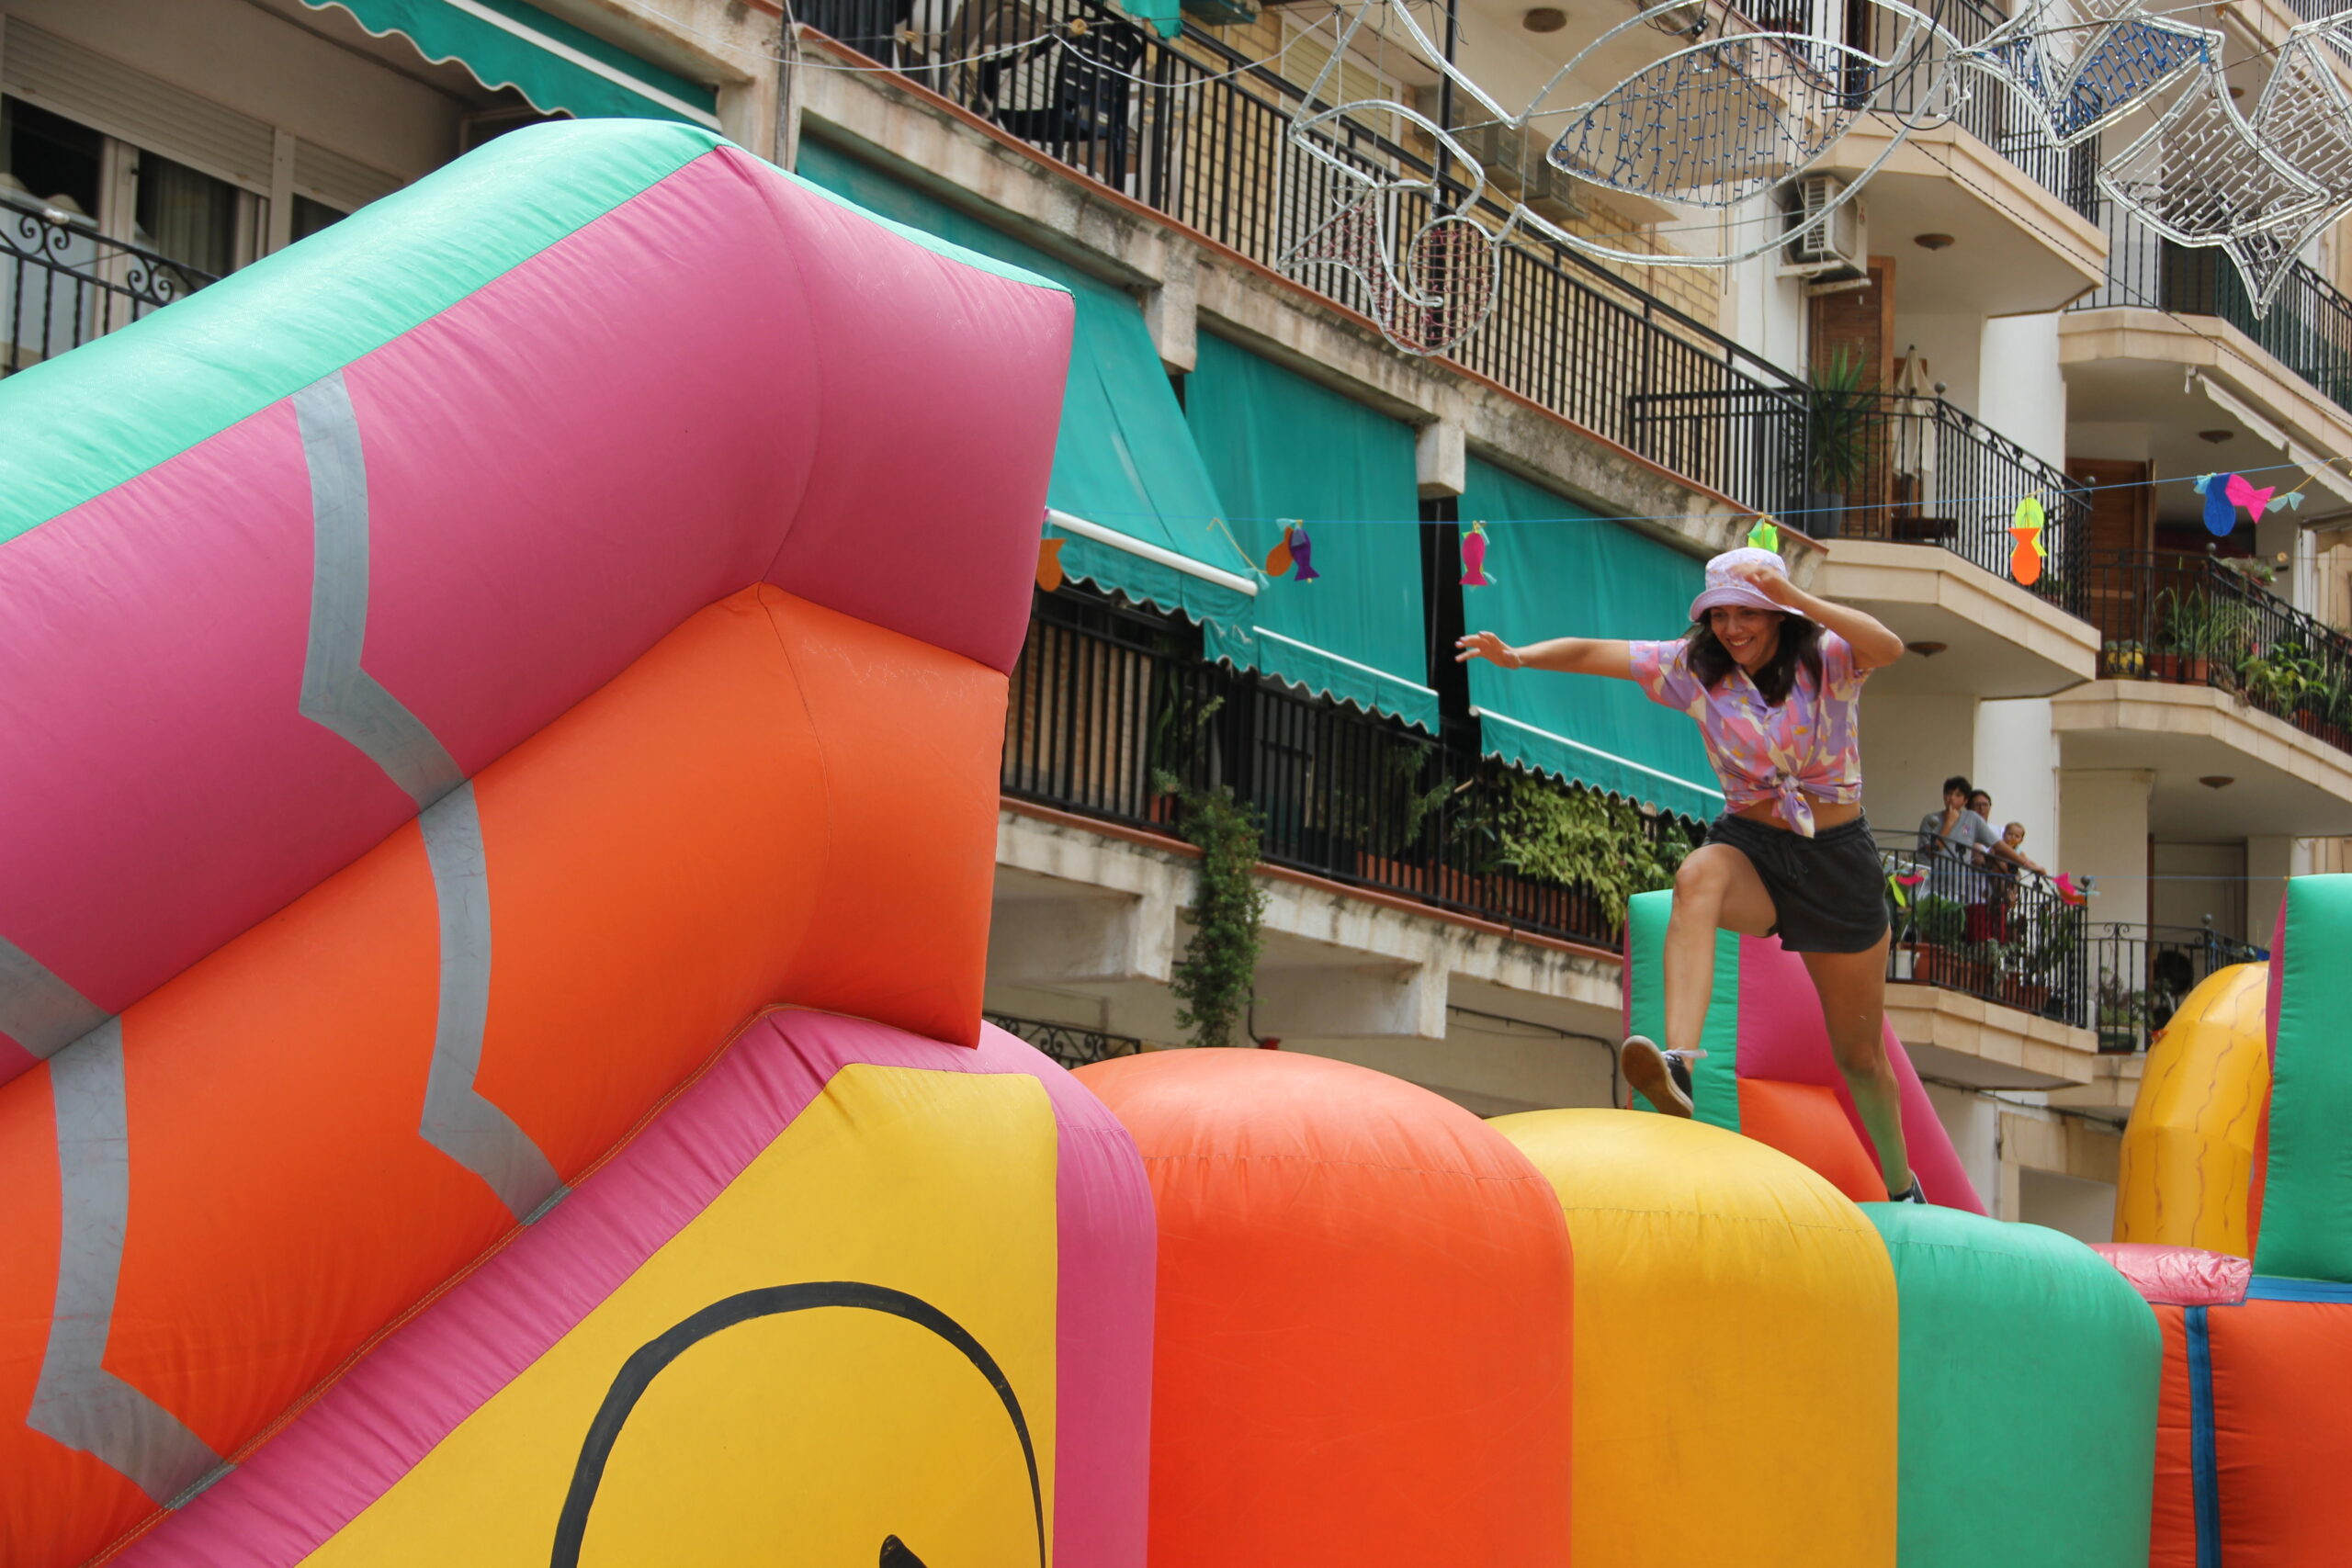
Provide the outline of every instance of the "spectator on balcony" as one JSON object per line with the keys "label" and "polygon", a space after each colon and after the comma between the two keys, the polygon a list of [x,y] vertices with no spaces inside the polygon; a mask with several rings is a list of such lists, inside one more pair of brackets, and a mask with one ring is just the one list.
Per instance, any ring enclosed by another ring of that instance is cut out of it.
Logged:
{"label": "spectator on balcony", "polygon": [[1968,807],[1989,824],[1993,814],[1993,802],[1989,794],[1979,787],[1972,790],[1968,802]]}
{"label": "spectator on balcony", "polygon": [[1942,810],[1928,813],[1919,823],[1917,847],[1928,866],[1928,893],[1966,906],[1983,906],[1987,899],[1986,878],[1983,867],[1986,857],[2002,840],[1984,818],[1970,807],[1970,799],[1978,794],[1964,775],[1954,775],[1944,782]]}
{"label": "spectator on balcony", "polygon": [[1660,1111],[1692,1116],[1690,1061],[1700,1055],[1719,930],[1778,938],[1802,959],[1818,994],[1834,1055],[1896,1201],[1926,1202],[1906,1155],[1896,1081],[1883,1042],[1889,927],[1884,871],[1862,812],[1858,699],[1865,677],[1903,655],[1903,639],[1863,611],[1815,597],[1792,584],[1778,554],[1749,547],[1711,559],[1680,637],[1645,643],[1567,636],[1517,649],[1484,630],[1462,637],[1457,659],[1485,658],[1501,667],[1608,676],[1636,682],[1653,700],[1695,719],[1727,807],[1678,872],[1665,946],[1664,981],[1667,1049],[1638,1034],[1624,1041],[1619,1059],[1628,1080]]}
{"label": "spectator on balcony", "polygon": [[2047,870],[2023,853],[2022,849],[2027,831],[2022,823],[2012,821],[2005,826],[2000,842],[1988,852],[1996,859],[2044,877],[2050,874]]}

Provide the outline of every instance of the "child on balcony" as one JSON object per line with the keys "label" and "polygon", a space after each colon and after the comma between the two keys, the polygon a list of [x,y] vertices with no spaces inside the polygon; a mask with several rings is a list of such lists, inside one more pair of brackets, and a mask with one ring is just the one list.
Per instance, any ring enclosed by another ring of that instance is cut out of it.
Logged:
{"label": "child on balcony", "polygon": [[1457,660],[1635,680],[1655,701],[1696,718],[1727,805],[1678,873],[1665,952],[1666,1050],[1640,1035],[1624,1041],[1620,1060],[1628,1080],[1662,1111],[1692,1114],[1688,1062],[1696,1056],[1712,987],[1715,931],[1779,936],[1784,948],[1801,954],[1819,995],[1833,1049],[1895,1200],[1926,1202],[1907,1161],[1895,1077],[1882,1043],[1888,930],[1883,872],[1860,803],[1858,697],[1865,676],[1902,656],[1902,639],[1870,615],[1798,590],[1778,554],[1750,547],[1711,559],[1682,637],[1657,643],[1563,637],[1516,649],[1484,630],[1461,638]]}

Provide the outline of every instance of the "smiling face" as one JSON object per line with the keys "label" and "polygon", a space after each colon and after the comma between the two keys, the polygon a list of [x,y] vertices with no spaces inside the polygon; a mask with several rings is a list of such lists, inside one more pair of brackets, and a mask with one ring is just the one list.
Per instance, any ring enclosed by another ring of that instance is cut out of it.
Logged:
{"label": "smiling face", "polygon": [[1736,664],[1751,674],[1770,662],[1778,650],[1782,614],[1742,605],[1714,605],[1708,610],[1708,627]]}

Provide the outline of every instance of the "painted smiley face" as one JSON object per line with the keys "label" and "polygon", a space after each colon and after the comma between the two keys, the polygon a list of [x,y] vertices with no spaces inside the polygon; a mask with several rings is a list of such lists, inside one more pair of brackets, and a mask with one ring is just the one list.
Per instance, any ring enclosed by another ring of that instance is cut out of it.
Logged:
{"label": "painted smiley face", "polygon": [[[781,1562],[820,1568],[1012,1568],[1048,1562],[1053,1503],[1057,1278],[1056,1123],[1043,1085],[1026,1075],[951,1073],[854,1062],[833,1072],[819,1095],[713,1200],[305,1562],[309,1568],[404,1568],[419,1562],[501,1568],[763,1568]],[[596,1178],[566,1204],[601,1201],[612,1224],[641,1224]],[[507,1299],[518,1315],[564,1293],[560,1277]]]}
{"label": "painted smiley face", "polygon": [[[580,1568],[592,1520],[633,1416],[646,1406],[658,1380],[683,1359],[744,1325],[779,1326],[775,1321],[793,1314],[843,1312],[872,1314],[924,1333],[962,1358],[1001,1404],[1025,1467],[1038,1568],[1047,1568],[1043,1492],[1032,1435],[1019,1399],[994,1359],[968,1332],[932,1304],[901,1292],[859,1282],[831,1281],[782,1286],[741,1292],[704,1308],[641,1347],[624,1364],[588,1429],[556,1529],[549,1568]],[[757,1535],[767,1551],[775,1549],[775,1524],[762,1525],[765,1500],[783,1493],[786,1509],[797,1512],[792,1488],[752,1487],[749,1508],[729,1509],[698,1486],[683,1497],[641,1496],[621,1509],[627,1518],[611,1529],[613,1562],[641,1562],[654,1537],[675,1540],[674,1532],[660,1528],[664,1500],[680,1503],[698,1516],[697,1530],[731,1535],[723,1517],[741,1513],[741,1533]],[[677,1456],[663,1451],[675,1438],[644,1438],[631,1449],[644,1457],[658,1494],[668,1490]],[[884,1537],[878,1551],[878,1568],[927,1568],[921,1558],[895,1533]],[[711,1414],[708,1402],[688,1396],[684,1403],[703,1417]],[[703,1439],[714,1435],[705,1423]]]}

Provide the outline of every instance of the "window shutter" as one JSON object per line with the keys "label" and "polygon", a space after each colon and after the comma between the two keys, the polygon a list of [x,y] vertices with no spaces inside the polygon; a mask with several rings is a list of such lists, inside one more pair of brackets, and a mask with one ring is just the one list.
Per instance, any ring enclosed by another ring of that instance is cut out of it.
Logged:
{"label": "window shutter", "polygon": [[0,52],[0,89],[113,137],[266,197],[270,188],[273,135],[270,126],[12,17],[8,21],[6,51]]}

